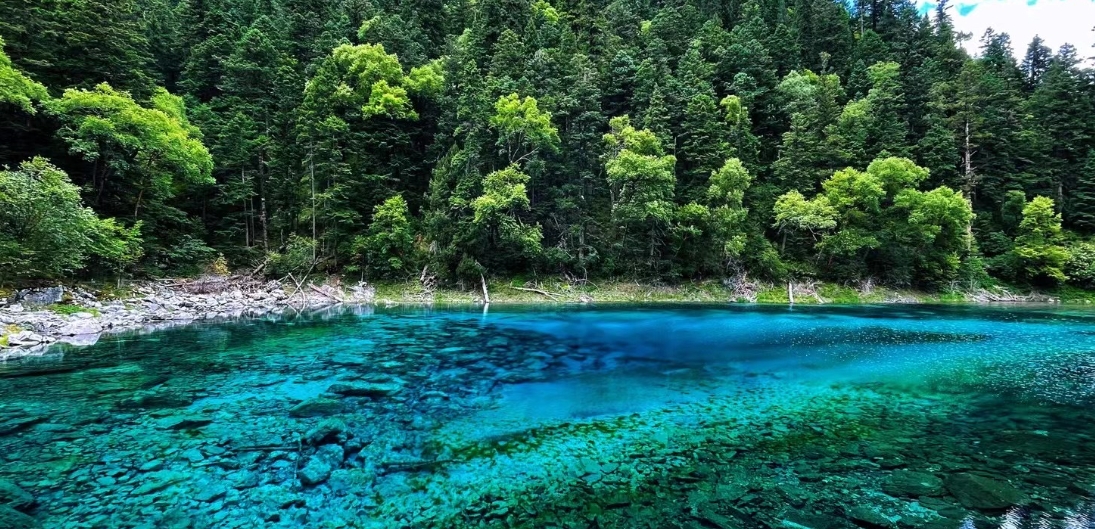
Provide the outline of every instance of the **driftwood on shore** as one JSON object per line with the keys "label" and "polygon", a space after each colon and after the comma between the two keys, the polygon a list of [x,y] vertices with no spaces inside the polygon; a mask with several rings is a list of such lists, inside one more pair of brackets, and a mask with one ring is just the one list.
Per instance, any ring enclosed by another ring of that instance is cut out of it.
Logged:
{"label": "driftwood on shore", "polygon": [[536,288],[514,287],[509,287],[515,290],[522,291],[531,292],[539,294],[549,298],[553,300],[559,300],[563,295],[553,293],[540,289]]}
{"label": "driftwood on shore", "polygon": [[254,292],[263,290],[268,287],[267,283],[260,280],[251,275],[235,275],[229,276],[207,275],[192,279],[167,279],[158,281],[158,285],[192,294],[217,294],[232,290],[239,290],[243,292]]}

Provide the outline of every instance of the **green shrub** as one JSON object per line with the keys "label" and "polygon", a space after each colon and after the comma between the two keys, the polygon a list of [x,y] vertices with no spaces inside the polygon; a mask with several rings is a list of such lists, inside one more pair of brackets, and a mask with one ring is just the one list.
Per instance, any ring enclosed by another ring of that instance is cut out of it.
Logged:
{"label": "green shrub", "polygon": [[1069,249],[1070,256],[1065,266],[1065,272],[1069,279],[1069,282],[1085,288],[1091,288],[1095,287],[1095,242],[1084,241],[1071,245]]}
{"label": "green shrub", "polygon": [[72,315],[77,313],[86,312],[99,317],[100,313],[98,309],[65,304],[55,304],[47,307],[48,310],[55,313],[63,315]]}

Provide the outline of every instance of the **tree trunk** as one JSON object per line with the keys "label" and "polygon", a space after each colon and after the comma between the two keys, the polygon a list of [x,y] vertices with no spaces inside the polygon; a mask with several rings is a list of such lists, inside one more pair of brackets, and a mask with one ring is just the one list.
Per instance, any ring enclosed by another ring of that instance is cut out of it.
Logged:
{"label": "tree trunk", "polygon": [[259,164],[259,187],[260,209],[260,220],[262,228],[263,244],[264,253],[269,251],[268,240],[268,227],[266,203],[266,179],[264,169],[264,158],[262,153],[260,153]]}
{"label": "tree trunk", "polygon": [[[245,196],[242,204],[243,208],[243,220],[245,235],[245,247],[251,247],[251,239],[248,220],[247,199]],[[241,181],[246,187],[246,181],[245,170],[241,165]]]}

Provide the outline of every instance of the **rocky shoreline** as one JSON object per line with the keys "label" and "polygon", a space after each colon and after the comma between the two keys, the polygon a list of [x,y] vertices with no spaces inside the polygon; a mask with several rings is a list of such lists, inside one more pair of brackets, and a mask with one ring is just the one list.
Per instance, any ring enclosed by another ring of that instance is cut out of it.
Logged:
{"label": "rocky shoreline", "polygon": [[362,283],[345,289],[328,285],[284,285],[276,281],[243,283],[221,280],[204,289],[208,282],[144,283],[134,288],[131,296],[123,299],[104,300],[92,292],[78,288],[55,287],[21,290],[10,298],[0,300],[0,360],[25,355],[42,354],[51,344],[92,345],[104,334],[147,329],[156,329],[200,321],[233,319],[279,313],[290,308],[298,310],[313,309],[339,304],[363,304],[373,302],[374,289]]}

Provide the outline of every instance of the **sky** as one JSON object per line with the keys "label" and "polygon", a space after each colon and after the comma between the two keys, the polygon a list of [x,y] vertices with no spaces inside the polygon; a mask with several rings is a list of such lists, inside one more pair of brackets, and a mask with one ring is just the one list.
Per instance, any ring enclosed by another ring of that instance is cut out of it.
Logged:
{"label": "sky", "polygon": [[[1081,57],[1095,56],[1095,32],[1091,32],[1095,24],[1095,0],[951,0],[950,11],[956,27],[959,31],[972,33],[973,39],[965,43],[967,50],[974,54],[978,52],[980,36],[991,26],[998,33],[1007,32],[1011,37],[1013,48],[1018,59],[1022,59],[1028,45],[1035,35],[1039,35],[1054,52],[1065,42],[1075,45]],[[918,5],[921,10],[934,10],[935,2],[919,0]]]}

